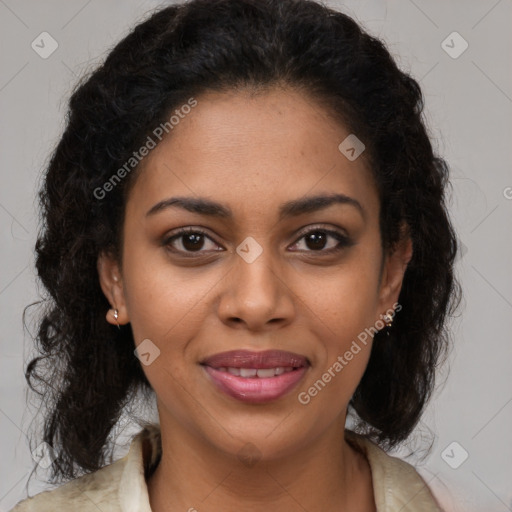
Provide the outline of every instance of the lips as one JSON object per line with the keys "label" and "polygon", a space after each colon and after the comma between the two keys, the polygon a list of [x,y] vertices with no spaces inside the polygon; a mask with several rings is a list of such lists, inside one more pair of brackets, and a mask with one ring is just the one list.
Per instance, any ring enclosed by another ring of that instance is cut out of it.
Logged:
{"label": "lips", "polygon": [[216,354],[204,360],[202,364],[216,369],[223,368],[234,368],[265,369],[281,367],[293,369],[308,366],[309,363],[306,357],[290,352],[275,350],[256,352],[241,350],[233,351]]}
{"label": "lips", "polygon": [[278,399],[293,389],[303,377],[310,364],[306,357],[294,353],[276,350],[257,352],[238,350],[216,354],[207,358],[201,363],[216,388],[231,397],[248,403],[262,403]]}

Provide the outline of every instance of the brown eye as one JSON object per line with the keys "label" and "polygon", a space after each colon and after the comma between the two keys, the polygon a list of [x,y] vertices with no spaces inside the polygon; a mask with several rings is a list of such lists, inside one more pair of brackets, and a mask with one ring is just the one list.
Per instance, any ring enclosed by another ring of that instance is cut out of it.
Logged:
{"label": "brown eye", "polygon": [[186,228],[180,230],[174,234],[165,238],[163,245],[169,248],[172,252],[185,254],[190,253],[201,253],[222,250],[205,232],[196,228]]}
{"label": "brown eye", "polygon": [[196,251],[201,249],[204,245],[204,235],[193,233],[181,235],[182,241],[182,246],[188,251]]}
{"label": "brown eye", "polygon": [[[352,244],[351,240],[345,235],[336,231],[316,228],[304,233],[294,245],[296,251],[329,253],[338,251]],[[302,244],[302,248],[298,247]]]}
{"label": "brown eye", "polygon": [[311,232],[304,237],[306,244],[309,249],[316,250],[320,250],[324,248],[327,242],[328,236],[325,232],[319,231]]}

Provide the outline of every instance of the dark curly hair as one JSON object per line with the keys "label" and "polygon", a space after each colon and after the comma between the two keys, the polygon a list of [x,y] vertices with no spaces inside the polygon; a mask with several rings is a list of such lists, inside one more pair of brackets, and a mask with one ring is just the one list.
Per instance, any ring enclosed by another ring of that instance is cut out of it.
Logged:
{"label": "dark curly hair", "polygon": [[422,118],[423,98],[418,83],[398,67],[382,42],[366,33],[352,18],[309,0],[193,0],[185,4],[168,6],[154,12],[111,50],[103,64],[82,80],[70,97],[66,128],[49,161],[40,195],[43,223],[36,245],[36,272],[49,295],[42,300],[43,313],[37,331],[38,355],[27,365],[26,379],[46,407],[43,438],[55,451],[52,481],[69,479],[104,466],[108,437],[127,404],[139,391],[152,392],[134,352],[134,341],[129,324],[119,330],[104,320],[110,306],[100,287],[96,264],[100,251],[110,251],[120,259],[125,201],[137,174],[137,167],[101,199],[97,192],[135,152],[159,124],[165,122],[174,109],[204,92],[284,86],[308,93],[363,141],[380,196],[380,226],[383,248],[390,251],[401,237],[401,225],[407,224],[414,248],[399,298],[402,309],[389,333],[377,332],[368,366],[348,407],[357,420],[356,429],[387,449],[405,440],[416,425],[434,387],[435,369],[447,354],[448,340],[446,321],[460,301],[460,288],[453,274],[458,244],[446,210],[447,163],[435,154]]}

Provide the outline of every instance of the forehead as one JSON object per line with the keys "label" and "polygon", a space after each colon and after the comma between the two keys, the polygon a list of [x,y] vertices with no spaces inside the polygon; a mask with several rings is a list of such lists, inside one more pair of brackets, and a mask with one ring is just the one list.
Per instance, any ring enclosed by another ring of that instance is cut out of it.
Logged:
{"label": "forehead", "polygon": [[377,194],[372,176],[363,157],[351,161],[339,150],[339,146],[350,134],[348,129],[329,115],[313,98],[291,89],[273,89],[255,94],[249,91],[211,92],[198,96],[196,106],[186,114],[182,114],[171,130],[142,162],[142,169],[131,192],[128,207],[149,208],[156,202],[172,195],[206,196],[227,204],[235,211],[266,212],[271,203],[320,192],[336,192],[351,196],[357,196],[358,200],[371,203],[377,201]]}

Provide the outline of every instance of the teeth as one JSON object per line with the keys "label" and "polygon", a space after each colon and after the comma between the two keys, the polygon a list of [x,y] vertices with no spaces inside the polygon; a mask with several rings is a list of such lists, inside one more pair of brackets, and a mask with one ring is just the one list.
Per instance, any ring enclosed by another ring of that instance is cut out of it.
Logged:
{"label": "teeth", "polygon": [[255,377],[257,374],[258,369],[248,368],[240,368],[240,376],[243,377]]}
{"label": "teeth", "polygon": [[253,378],[257,377],[262,378],[269,378],[293,371],[295,369],[292,367],[280,367],[264,369],[245,368],[227,367],[218,367],[217,370],[230,373],[230,374],[246,378]]}
{"label": "teeth", "polygon": [[275,369],[271,368],[267,369],[258,369],[257,372],[257,376],[261,378],[267,378],[274,377],[275,375]]}

